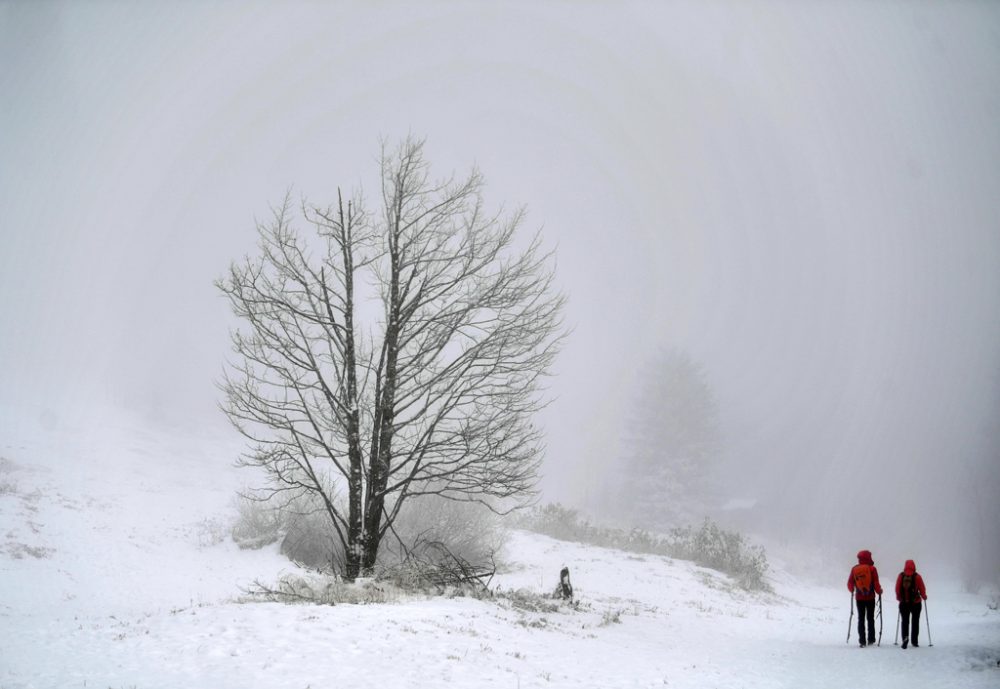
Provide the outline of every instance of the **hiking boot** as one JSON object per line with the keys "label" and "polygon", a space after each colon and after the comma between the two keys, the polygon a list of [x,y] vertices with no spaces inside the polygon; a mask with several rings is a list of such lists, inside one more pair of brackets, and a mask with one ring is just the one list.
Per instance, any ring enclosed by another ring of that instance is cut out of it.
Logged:
{"label": "hiking boot", "polygon": [[913,647],[919,647],[919,645],[917,641],[915,639],[912,644]]}
{"label": "hiking boot", "polygon": [[906,638],[904,638],[902,644],[902,648],[905,649],[907,648],[908,644],[908,639]]}
{"label": "hiking boot", "polygon": [[860,648],[865,648],[866,644],[864,640],[862,640],[859,642]]}

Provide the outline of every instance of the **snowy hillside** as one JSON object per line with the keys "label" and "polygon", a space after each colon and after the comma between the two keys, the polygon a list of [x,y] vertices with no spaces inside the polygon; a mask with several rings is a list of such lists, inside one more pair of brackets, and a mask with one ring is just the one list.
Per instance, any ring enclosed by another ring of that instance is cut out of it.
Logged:
{"label": "snowy hillside", "polygon": [[683,561],[630,555],[515,531],[505,553],[506,568],[493,583],[505,589],[552,590],[562,566],[569,565],[581,605],[544,612],[521,609],[506,601],[412,598],[379,605],[310,606],[236,602],[242,586],[257,578],[268,581],[293,568],[273,550],[241,551],[227,538],[233,493],[247,477],[229,466],[235,441],[141,431],[142,424],[109,414],[99,423],[73,428],[54,417],[16,424],[8,414],[0,429],[0,688],[193,688],[218,689],[336,687],[868,687],[1000,687],[1000,614],[987,608],[988,597],[961,594],[957,587],[928,578],[932,646],[903,651],[893,645],[895,613],[887,598],[882,648],[862,650],[845,642],[849,599],[844,589],[796,579],[779,565],[772,574],[776,595],[751,595],[733,588],[726,577]]}

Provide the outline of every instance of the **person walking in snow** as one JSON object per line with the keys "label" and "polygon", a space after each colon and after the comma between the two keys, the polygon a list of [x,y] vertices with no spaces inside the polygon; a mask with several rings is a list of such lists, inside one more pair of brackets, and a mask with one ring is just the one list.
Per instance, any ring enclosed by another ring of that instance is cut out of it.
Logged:
{"label": "person walking in snow", "polygon": [[[862,550],[857,553],[858,563],[852,568],[847,583],[848,590],[854,593],[858,614],[858,629],[859,643],[862,648],[876,643],[875,622],[875,612],[876,594],[880,597],[883,591],[879,581],[878,573],[869,550]],[[867,641],[866,638],[866,621],[867,623]]]}
{"label": "person walking in snow", "polygon": [[917,571],[913,560],[906,560],[903,570],[897,577],[895,589],[901,619],[902,637],[902,648],[906,649],[910,641],[914,647],[919,647],[918,639],[919,633],[919,621],[922,608],[922,601],[927,599],[926,591],[923,579]]}

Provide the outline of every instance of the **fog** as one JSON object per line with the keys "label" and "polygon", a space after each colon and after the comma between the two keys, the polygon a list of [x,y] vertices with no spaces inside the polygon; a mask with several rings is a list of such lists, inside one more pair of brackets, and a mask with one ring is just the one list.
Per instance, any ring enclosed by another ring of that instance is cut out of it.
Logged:
{"label": "fog", "polygon": [[287,192],[328,203],[340,187],[376,189],[379,138],[427,137],[427,157],[440,175],[481,167],[490,205],[528,206],[527,230],[539,229],[558,257],[557,283],[569,298],[566,320],[572,329],[549,386],[554,399],[542,417],[548,448],[541,497],[591,509],[602,484],[621,469],[622,431],[650,356],[664,347],[685,351],[703,366],[718,403],[725,450],[718,474],[723,494],[754,507],[718,515],[755,532],[849,554],[863,546],[887,557],[954,562],[978,554],[1000,562],[1000,64],[1000,6],[994,3],[504,3],[281,5],[2,2],[0,20],[0,410],[26,412],[45,429],[104,405],[124,407],[182,432],[226,432],[215,386],[227,354],[231,318],[211,282],[255,245],[254,222]]}

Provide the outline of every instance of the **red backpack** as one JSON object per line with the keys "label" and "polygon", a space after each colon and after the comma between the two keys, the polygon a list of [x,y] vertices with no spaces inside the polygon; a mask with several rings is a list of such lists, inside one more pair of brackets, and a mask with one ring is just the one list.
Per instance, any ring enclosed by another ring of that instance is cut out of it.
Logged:
{"label": "red backpack", "polygon": [[866,564],[859,564],[853,568],[852,573],[854,580],[856,592],[860,595],[867,596],[873,594],[873,580],[871,566]]}

